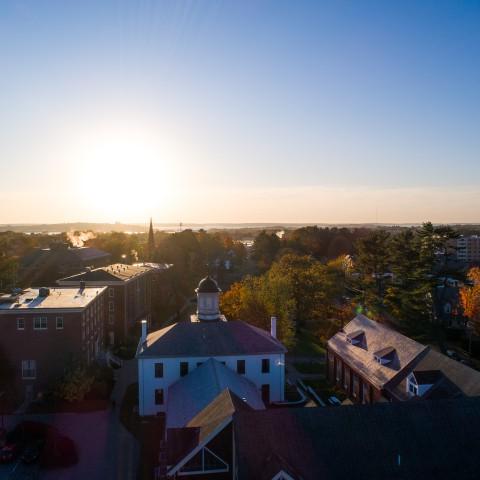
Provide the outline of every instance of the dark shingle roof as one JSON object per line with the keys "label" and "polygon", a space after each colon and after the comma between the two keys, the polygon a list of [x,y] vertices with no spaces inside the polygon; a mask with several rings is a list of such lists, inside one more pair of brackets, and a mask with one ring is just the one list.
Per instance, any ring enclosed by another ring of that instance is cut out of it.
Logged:
{"label": "dark shingle roof", "polygon": [[195,357],[231,355],[240,355],[278,353],[282,353],[286,351],[285,347],[276,339],[271,336],[268,332],[241,321],[213,321],[209,322],[180,322],[156,331],[148,335],[145,343],[136,355],[140,357],[150,356],[157,357],[165,356],[184,357]]}
{"label": "dark shingle roof", "polygon": [[219,288],[217,283],[214,279],[209,276],[207,276],[200,281],[196,290],[197,293],[216,293],[221,292],[220,288]]}
{"label": "dark shingle roof", "polygon": [[360,405],[330,408],[276,409],[234,414],[234,424],[239,480],[251,479],[270,480],[274,474],[287,466],[295,478],[306,480],[325,480],[349,478],[375,480],[394,479],[417,480],[431,478],[439,479],[478,479],[479,460],[472,448],[480,443],[480,398],[460,398],[453,400],[445,400],[367,405]]}

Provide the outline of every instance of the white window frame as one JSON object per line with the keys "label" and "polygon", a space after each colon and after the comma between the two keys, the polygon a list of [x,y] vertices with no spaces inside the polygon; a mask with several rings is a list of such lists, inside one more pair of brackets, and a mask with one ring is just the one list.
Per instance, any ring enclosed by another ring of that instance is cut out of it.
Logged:
{"label": "white window frame", "polygon": [[36,360],[22,360],[21,362],[22,374],[22,379],[27,380],[31,380],[36,379],[36,375],[37,371],[36,366]]}
{"label": "white window frame", "polygon": [[109,298],[114,298],[115,296],[115,291],[114,287],[109,287]]}
{"label": "white window frame", "polygon": [[[63,330],[64,328],[64,318],[63,316],[59,316],[55,318],[57,319],[56,320],[55,324],[56,326],[56,330]],[[59,326],[59,319],[61,322],[61,326]]]}
{"label": "white window frame", "polygon": [[[17,330],[25,330],[25,318],[23,317],[19,317],[18,319],[17,317],[16,324]],[[21,323],[22,326],[20,326],[20,321]]]}
{"label": "white window frame", "polygon": [[115,306],[113,301],[109,301],[109,312],[114,312],[115,310]]}
{"label": "white window frame", "polygon": [[[202,465],[201,470],[197,470],[181,471],[188,463],[188,461],[178,470],[177,475],[180,476],[199,475],[203,474],[226,473],[230,471],[230,465],[217,455],[211,450],[205,446],[201,449]],[[206,451],[218,460],[224,465],[224,468],[221,468],[209,470],[205,470],[205,451]]]}
{"label": "white window frame", "polygon": [[[48,321],[47,317],[34,317],[33,322],[33,326],[34,330],[47,330],[48,328]],[[39,321],[39,325],[37,327],[36,323],[37,319]]]}

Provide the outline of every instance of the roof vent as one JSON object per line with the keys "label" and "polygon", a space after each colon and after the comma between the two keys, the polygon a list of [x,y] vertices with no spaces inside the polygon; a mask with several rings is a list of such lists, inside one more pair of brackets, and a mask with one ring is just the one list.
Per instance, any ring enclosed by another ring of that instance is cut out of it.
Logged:
{"label": "roof vent", "polygon": [[41,297],[48,297],[50,293],[50,289],[46,287],[41,287],[39,290],[38,296]]}

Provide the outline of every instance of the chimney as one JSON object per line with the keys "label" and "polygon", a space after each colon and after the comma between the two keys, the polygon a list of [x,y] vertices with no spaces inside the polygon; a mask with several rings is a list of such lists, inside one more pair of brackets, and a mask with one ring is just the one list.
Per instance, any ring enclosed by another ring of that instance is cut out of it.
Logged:
{"label": "chimney", "polygon": [[147,335],[147,320],[142,320],[141,323],[141,344],[145,343]]}
{"label": "chimney", "polygon": [[277,338],[277,318],[276,316],[272,316],[271,319],[271,332],[270,332],[272,337]]}

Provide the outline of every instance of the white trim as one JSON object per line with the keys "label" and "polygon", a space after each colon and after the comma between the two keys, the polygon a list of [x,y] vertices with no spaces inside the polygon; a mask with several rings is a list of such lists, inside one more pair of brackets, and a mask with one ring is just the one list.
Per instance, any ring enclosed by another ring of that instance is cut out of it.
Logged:
{"label": "white trim", "polygon": [[295,479],[283,470],[280,470],[273,478],[272,476],[272,480],[295,480]]}
{"label": "white trim", "polygon": [[174,466],[170,468],[167,473],[168,476],[171,476],[178,472],[178,471],[206,445],[227,426],[232,422],[232,417],[228,417],[213,431],[208,435],[200,445],[198,445],[178,463]]}
{"label": "white trim", "polygon": [[[176,474],[179,476],[202,475],[213,473],[225,473],[230,471],[229,463],[227,463],[212,451],[205,446],[201,449],[202,455],[202,466],[203,466],[202,470],[184,471],[183,473],[180,468],[180,471]],[[205,470],[204,466],[205,464],[205,450],[213,456],[225,466],[224,468]]]}
{"label": "white trim", "polygon": [[[25,318],[23,317],[18,317],[16,320],[16,329],[20,331],[21,331],[25,330]],[[23,322],[23,326],[21,327],[19,326],[19,322],[21,321]]]}

